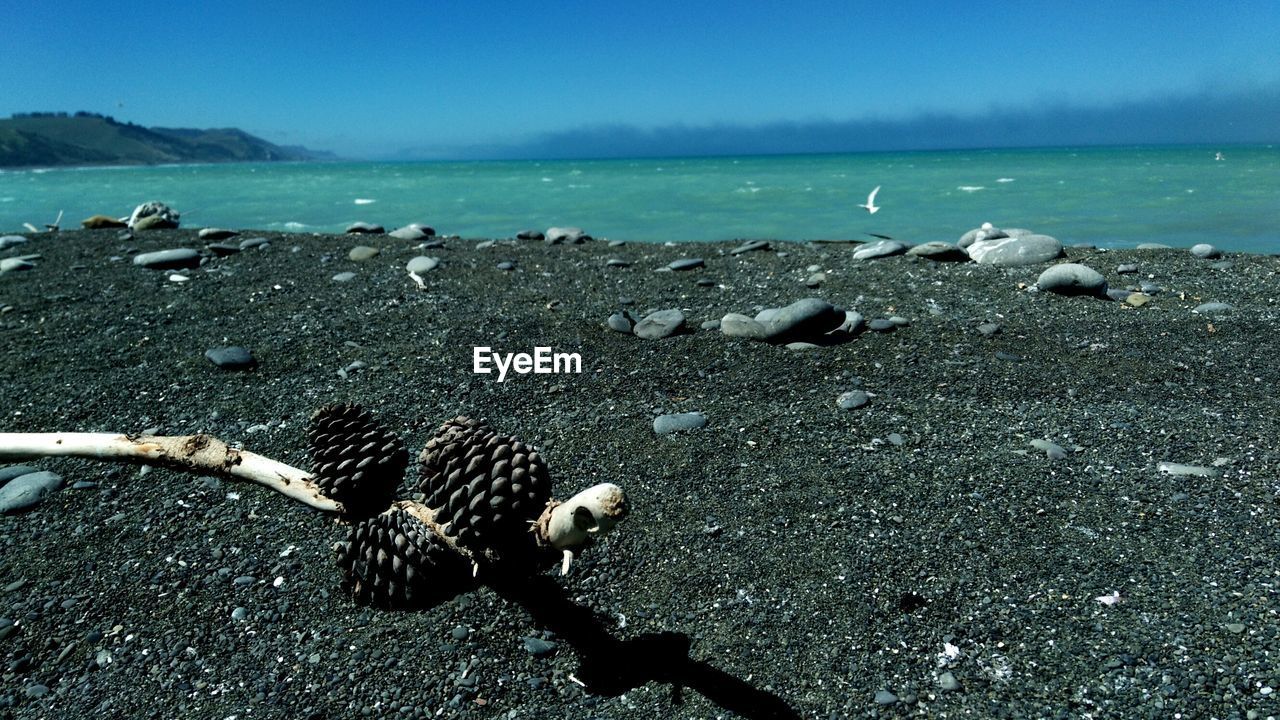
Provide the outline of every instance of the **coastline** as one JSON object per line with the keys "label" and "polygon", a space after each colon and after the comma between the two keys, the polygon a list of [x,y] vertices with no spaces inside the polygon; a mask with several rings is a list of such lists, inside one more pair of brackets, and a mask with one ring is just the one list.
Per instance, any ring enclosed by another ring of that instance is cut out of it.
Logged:
{"label": "coastline", "polygon": [[[443,233],[472,237],[503,237],[524,228],[573,224],[600,238],[647,242],[716,241],[759,237],[803,241],[819,238],[872,238],[872,232],[910,242],[955,241],[962,228],[984,222],[1032,227],[1068,242],[1122,248],[1153,240],[1182,248],[1208,241],[1226,251],[1279,252],[1269,200],[1280,190],[1276,148],[1251,146],[1228,150],[1220,163],[1209,149],[1196,147],[1112,148],[1102,151],[1028,150],[642,160],[361,163],[285,163],[159,166],[0,175],[0,232],[19,230],[27,221],[41,227],[64,210],[68,222],[97,213],[124,216],[141,201],[159,200],[182,212],[185,224],[265,230],[340,233],[353,222],[375,220],[389,227],[424,221]],[[876,185],[883,185],[882,212],[870,216],[856,207]]]}
{"label": "coastline", "polygon": [[[413,456],[441,420],[467,413],[542,448],[560,497],[602,480],[624,486],[635,506],[629,520],[579,559],[569,577],[538,580],[569,605],[590,609],[613,644],[608,666],[560,634],[547,635],[525,610],[484,589],[418,613],[363,609],[342,595],[328,546],[343,536],[332,520],[254,486],[68,459],[31,463],[92,487],[62,489],[29,513],[0,516],[0,615],[19,627],[0,640],[5,665],[0,700],[15,717],[69,717],[90,709],[132,717],[349,717],[507,717],[861,717],[952,714],[1198,716],[1280,712],[1276,674],[1275,559],[1258,549],[1280,547],[1280,469],[1276,284],[1280,258],[1242,253],[1205,261],[1185,251],[1066,248],[1067,260],[1097,269],[1112,286],[1161,285],[1144,306],[1025,290],[1049,264],[1010,269],[900,257],[855,261],[847,245],[789,243],[733,256],[730,242],[549,245],[539,242],[445,240],[443,249],[381,236],[256,233],[270,244],[207,260],[178,283],[130,261],[139,252],[205,245],[189,230],[160,230],[122,242],[112,230],[44,234],[0,255],[40,254],[33,269],[0,276],[7,406],[1,431],[203,432],[303,467],[307,416],[327,402],[359,402],[404,437]],[[872,319],[904,318],[889,331],[864,330],[842,344],[801,350],[725,336],[701,323],[816,296]],[[472,372],[475,346],[514,352],[542,346],[582,355],[582,374],[493,377]],[[610,314],[680,308],[689,331],[652,341],[605,328]],[[249,372],[220,371],[202,355],[226,344],[250,348],[258,364]],[[657,436],[655,415],[702,412],[704,428]],[[418,287],[404,266],[419,254],[440,258]],[[1213,470],[1213,477],[1162,472],[1163,461]],[[867,404],[843,410],[836,399],[861,389]],[[695,255],[704,265],[685,272],[661,269]],[[1233,305],[1222,315],[1192,312],[1207,301]],[[379,247],[376,257],[350,260],[354,245]],[[526,637],[554,643],[551,652],[535,656]],[[1063,452],[1056,459],[1031,440],[1050,441]],[[595,694],[574,682],[597,677]]]}

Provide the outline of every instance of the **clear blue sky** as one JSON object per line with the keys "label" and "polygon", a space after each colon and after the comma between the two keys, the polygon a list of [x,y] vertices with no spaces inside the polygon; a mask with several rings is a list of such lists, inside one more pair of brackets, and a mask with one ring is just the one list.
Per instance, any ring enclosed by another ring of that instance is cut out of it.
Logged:
{"label": "clear blue sky", "polygon": [[278,1],[158,2],[80,0],[14,1],[0,3],[0,115],[31,110],[90,110],[148,126],[239,127],[284,145],[297,143],[350,156],[459,155],[480,147],[534,147],[550,138],[571,146],[578,131],[626,135],[789,124],[793,129],[853,122],[852,133],[875,121],[894,123],[939,116],[969,119],[1055,107],[1104,108],[1220,94],[1245,101],[1280,88],[1280,0],[1200,2],[1117,0],[828,2],[817,0],[506,2],[448,0],[383,2]]}

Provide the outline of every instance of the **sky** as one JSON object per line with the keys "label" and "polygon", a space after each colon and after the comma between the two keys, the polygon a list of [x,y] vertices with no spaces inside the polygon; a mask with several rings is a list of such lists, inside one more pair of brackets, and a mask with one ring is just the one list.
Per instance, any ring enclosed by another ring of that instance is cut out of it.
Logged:
{"label": "sky", "polygon": [[221,1],[50,0],[0,3],[0,116],[26,111],[89,110],[151,127],[238,127],[278,144],[299,144],[353,158],[568,157],[757,152],[818,152],[955,147],[1160,142],[1280,142],[1280,0],[1195,1],[1098,0],[951,1],[698,0],[493,2],[489,0]]}

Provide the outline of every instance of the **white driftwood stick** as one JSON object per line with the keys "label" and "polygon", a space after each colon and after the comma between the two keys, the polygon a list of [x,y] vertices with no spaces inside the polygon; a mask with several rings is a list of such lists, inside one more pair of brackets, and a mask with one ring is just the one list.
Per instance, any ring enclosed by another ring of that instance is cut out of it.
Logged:
{"label": "white driftwood stick", "polygon": [[111,433],[0,433],[0,461],[20,461],[55,456],[75,457],[161,466],[204,474],[213,474],[257,483],[321,511],[342,512],[341,504],[325,496],[304,471],[254,453],[230,447],[222,441],[207,435],[175,436],[129,436]]}

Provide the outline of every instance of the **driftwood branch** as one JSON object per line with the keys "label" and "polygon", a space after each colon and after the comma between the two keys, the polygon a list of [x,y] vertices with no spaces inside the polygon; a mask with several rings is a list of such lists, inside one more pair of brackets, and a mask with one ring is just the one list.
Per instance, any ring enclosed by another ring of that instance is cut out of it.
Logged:
{"label": "driftwood branch", "polygon": [[74,457],[159,466],[257,483],[318,510],[341,513],[343,508],[341,504],[325,496],[311,480],[310,473],[248,451],[236,449],[209,435],[171,436],[132,436],[110,433],[0,433],[0,461],[22,461],[54,456]]}
{"label": "driftwood branch", "polygon": [[[48,457],[73,457],[158,466],[256,483],[318,510],[342,514],[345,510],[342,504],[325,495],[307,472],[252,452],[235,448],[216,438],[205,434],[182,436],[131,436],[113,433],[0,433],[0,462],[16,462]],[[593,536],[607,533],[626,516],[628,509],[625,493],[616,485],[604,483],[587,489],[562,502],[552,502],[534,527],[541,543],[564,552],[563,573],[567,571],[573,556],[572,549],[581,546]],[[401,504],[434,526],[434,513],[422,504],[402,500]]]}
{"label": "driftwood branch", "polygon": [[626,516],[629,508],[622,488],[610,483],[602,483],[582,491],[566,501],[558,503],[553,502],[538,520],[537,530],[542,540],[547,544],[563,552],[561,574],[567,574],[574,557],[573,549],[583,544],[593,535],[604,535]]}

